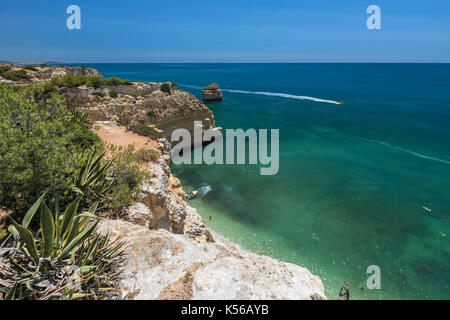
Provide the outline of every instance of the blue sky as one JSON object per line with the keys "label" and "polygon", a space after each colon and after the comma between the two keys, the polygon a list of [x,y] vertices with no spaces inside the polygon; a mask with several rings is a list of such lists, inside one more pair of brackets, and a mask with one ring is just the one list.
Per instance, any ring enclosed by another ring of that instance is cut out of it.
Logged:
{"label": "blue sky", "polygon": [[[50,0],[2,0],[0,4],[0,60],[25,61],[98,62],[450,62],[450,1],[446,0],[347,0],[343,1],[331,0],[237,0],[173,0],[169,1],[155,0],[84,0],[80,1]],[[382,30],[368,30],[366,26],[366,9],[371,3],[381,7]],[[66,8],[72,4],[80,5],[81,10],[82,30],[68,30],[66,26]]]}

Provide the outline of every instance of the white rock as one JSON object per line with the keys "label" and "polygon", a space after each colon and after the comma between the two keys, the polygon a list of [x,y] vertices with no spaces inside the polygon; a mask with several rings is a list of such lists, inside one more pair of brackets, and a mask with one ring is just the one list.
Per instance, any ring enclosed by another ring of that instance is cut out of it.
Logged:
{"label": "white rock", "polygon": [[120,288],[123,297],[132,297],[136,299],[290,299],[325,299],[324,288],[320,279],[312,274],[306,269],[292,264],[280,262],[271,258],[237,250],[231,245],[222,240],[214,243],[208,242],[199,243],[187,235],[174,234],[164,230],[153,230],[127,222],[118,220],[106,220],[99,222],[98,231],[102,234],[109,233],[112,238],[119,238],[125,242]]}

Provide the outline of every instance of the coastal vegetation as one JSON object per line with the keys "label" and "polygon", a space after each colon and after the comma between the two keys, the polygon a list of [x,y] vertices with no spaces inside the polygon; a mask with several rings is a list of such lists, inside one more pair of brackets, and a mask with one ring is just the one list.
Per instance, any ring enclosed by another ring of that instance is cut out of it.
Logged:
{"label": "coastal vegetation", "polygon": [[27,71],[21,70],[11,71],[11,67],[9,66],[0,66],[0,76],[4,78],[5,79],[13,81],[18,81],[24,79],[28,79],[30,78],[26,72]]}
{"label": "coastal vegetation", "polygon": [[164,84],[161,84],[160,90],[163,92],[168,93],[166,94],[170,94],[172,93],[172,89],[171,85],[167,83],[162,83]]}
{"label": "coastal vegetation", "polygon": [[135,156],[140,160],[144,162],[157,162],[159,159],[159,152],[154,149],[142,149],[137,151],[136,150]]}
{"label": "coastal vegetation", "polygon": [[[136,153],[133,146],[126,148],[104,145],[101,139],[89,129],[91,125],[89,117],[78,108],[68,109],[63,92],[47,91],[47,83],[21,87],[0,83],[0,208],[12,212],[9,221],[4,221],[10,227],[1,230],[0,257],[3,268],[0,273],[0,295],[5,299],[85,299],[111,297],[114,291],[112,287],[117,272],[116,264],[120,255],[120,245],[107,238],[95,234],[97,216],[119,216],[125,208],[134,203],[139,195],[141,184],[150,174],[142,168],[142,162],[153,157],[150,153]],[[51,81],[55,85],[74,85],[87,77],[71,76]]]}
{"label": "coastal vegetation", "polygon": [[[138,193],[138,185],[146,177],[146,173],[140,169],[140,159],[134,155],[134,150],[129,148],[123,149],[108,145],[109,160],[105,160],[105,147],[99,137],[87,128],[91,125],[89,117],[78,109],[70,110],[66,105],[64,96],[59,93],[52,93],[44,100],[37,100],[36,97],[40,97],[43,90],[41,85],[20,88],[7,85],[0,85],[0,206],[10,209],[17,213],[24,213],[25,209],[31,206],[43,190],[52,195],[58,195],[61,203],[66,204],[72,199],[74,186],[83,193],[96,196],[95,200],[102,200],[104,204],[103,211],[107,208],[119,209],[123,205],[131,204]],[[100,184],[100,178],[112,180],[112,184],[101,193],[97,192],[89,184],[89,189],[82,189],[85,185],[79,182],[80,176],[91,164],[110,163],[99,171],[97,166],[89,169],[90,174],[96,177],[92,180]],[[121,200],[117,203],[119,193]]]}
{"label": "coastal vegetation", "polygon": [[111,90],[110,92],[109,90],[109,96],[112,98],[117,98],[118,97],[118,93],[115,91]]}
{"label": "coastal vegetation", "polygon": [[148,137],[153,139],[157,139],[162,137],[161,133],[159,132],[154,128],[147,125],[139,124],[135,124],[137,125],[132,125],[128,127],[128,129],[139,135]]}
{"label": "coastal vegetation", "polygon": [[[0,276],[0,289],[6,300],[21,299],[54,299],[101,298],[107,295],[107,290],[116,276],[115,269],[116,263],[120,256],[122,243],[114,243],[108,238],[93,234],[97,224],[94,219],[98,201],[88,211],[80,212],[79,207],[82,196],[78,196],[68,205],[64,211],[60,209],[57,197],[49,205],[45,199],[45,192],[30,208],[20,224],[13,220],[9,227],[10,235],[0,248],[3,252],[0,256],[2,264],[2,272]],[[31,228],[30,223],[38,211],[40,215],[40,226],[36,231]]]}
{"label": "coastal vegetation", "polygon": [[114,145],[109,145],[108,147],[113,159],[111,166],[108,170],[107,176],[114,181],[107,193],[105,204],[105,210],[109,216],[118,216],[122,214],[125,209],[134,203],[140,194],[140,186],[144,181],[150,177],[149,172],[142,169],[143,160],[136,156],[134,146],[130,144],[127,148],[117,147]]}
{"label": "coastal vegetation", "polygon": [[128,80],[123,80],[119,78],[115,77],[111,77],[107,79],[100,77],[96,76],[78,75],[72,74],[68,74],[60,78],[54,78],[44,83],[44,88],[45,92],[51,92],[63,87],[68,88],[78,87],[84,85],[88,87],[99,88],[102,86],[108,86],[129,85],[133,84]]}
{"label": "coastal vegetation", "polygon": [[105,95],[105,93],[101,91],[96,91],[92,94],[100,97],[104,97]]}
{"label": "coastal vegetation", "polygon": [[39,70],[35,67],[31,65],[26,65],[28,66],[24,66],[24,69],[32,71],[37,71]]}
{"label": "coastal vegetation", "polygon": [[60,94],[53,93],[44,101],[40,102],[43,106],[39,106],[35,98],[41,94],[42,88],[38,86],[20,88],[7,85],[0,85],[0,206],[6,207],[18,212],[22,212],[33,204],[43,190],[54,194],[58,194],[63,202],[67,202],[71,195],[75,168],[80,168],[87,158],[87,149],[102,149],[101,139],[83,125],[73,120],[73,116],[64,103],[64,97]]}

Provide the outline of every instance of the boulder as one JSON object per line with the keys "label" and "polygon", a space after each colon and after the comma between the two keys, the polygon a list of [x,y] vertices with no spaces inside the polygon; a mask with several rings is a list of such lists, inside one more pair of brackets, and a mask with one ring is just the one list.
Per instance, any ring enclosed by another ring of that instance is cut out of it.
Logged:
{"label": "boulder", "polygon": [[224,98],[218,84],[213,83],[213,84],[210,85],[204,88],[202,92],[203,100],[204,102],[213,101],[219,101],[224,99]]}
{"label": "boulder", "polygon": [[216,236],[216,242],[208,242],[194,239],[184,234],[175,234],[163,229],[153,230],[124,221],[116,220],[102,220],[97,229],[103,235],[109,234],[112,238],[124,241],[124,253],[122,265],[122,278],[119,283],[119,289],[123,298],[136,299],[168,299],[199,300],[222,299],[231,300],[292,299],[299,300],[326,299],[322,282],[305,268],[292,264],[278,261],[268,257],[242,251]]}

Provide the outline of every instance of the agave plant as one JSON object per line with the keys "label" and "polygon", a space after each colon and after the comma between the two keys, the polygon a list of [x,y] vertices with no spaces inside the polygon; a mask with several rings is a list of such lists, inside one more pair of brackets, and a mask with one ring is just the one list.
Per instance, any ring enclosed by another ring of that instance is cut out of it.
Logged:
{"label": "agave plant", "polygon": [[76,109],[71,110],[72,121],[79,123],[87,127],[89,127],[91,124],[90,118],[89,118],[88,114],[87,114],[78,108],[74,108]]}
{"label": "agave plant", "polygon": [[75,182],[76,186],[76,191],[82,195],[89,194],[95,197],[99,198],[104,196],[110,189],[114,182],[111,178],[107,176],[107,172],[111,165],[112,165],[113,161],[103,161],[105,153],[97,155],[97,151],[92,151],[89,156],[88,160],[85,164],[81,169],[77,178]]}
{"label": "agave plant", "polygon": [[[12,223],[9,228],[12,238],[17,240],[9,247],[0,246],[0,257],[2,264],[0,275],[0,289],[7,299],[38,299],[61,298],[67,290],[78,297],[95,294],[99,292],[88,285],[96,278],[105,279],[105,274],[111,273],[111,265],[120,257],[122,243],[111,242],[108,236],[93,235],[98,222],[94,222],[97,203],[92,206],[89,211],[78,213],[78,208],[82,196],[78,196],[62,213],[59,209],[58,200],[53,201],[53,212],[44,201],[45,195],[44,193],[29,210],[20,224],[11,219]],[[30,222],[40,208],[40,227],[37,233],[29,229]],[[98,281],[94,288],[99,289]],[[73,287],[75,277],[77,286]]]}

